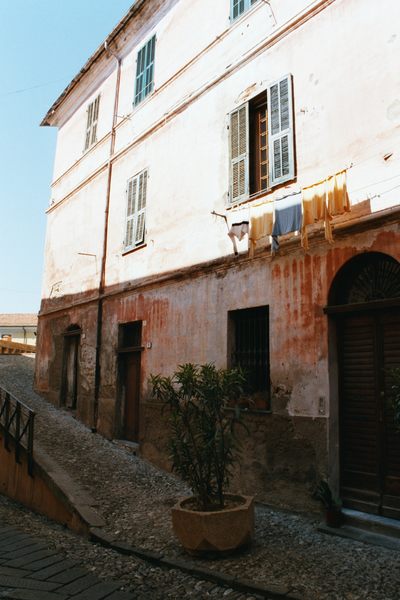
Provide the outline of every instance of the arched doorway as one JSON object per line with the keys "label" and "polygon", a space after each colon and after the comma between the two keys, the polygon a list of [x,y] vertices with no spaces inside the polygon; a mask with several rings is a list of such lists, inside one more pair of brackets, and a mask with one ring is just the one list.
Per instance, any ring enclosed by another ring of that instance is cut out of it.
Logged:
{"label": "arched doorway", "polygon": [[379,253],[366,253],[356,256],[344,265],[335,278],[331,288],[327,312],[335,318],[336,328],[338,365],[340,485],[340,495],[346,507],[400,519],[400,434],[394,425],[390,397],[392,370],[400,367],[400,263],[390,256]]}
{"label": "arched doorway", "polygon": [[61,405],[73,410],[77,409],[78,391],[79,363],[79,353],[81,329],[78,325],[74,324],[68,327],[64,333],[64,347],[63,352],[62,375],[60,402]]}

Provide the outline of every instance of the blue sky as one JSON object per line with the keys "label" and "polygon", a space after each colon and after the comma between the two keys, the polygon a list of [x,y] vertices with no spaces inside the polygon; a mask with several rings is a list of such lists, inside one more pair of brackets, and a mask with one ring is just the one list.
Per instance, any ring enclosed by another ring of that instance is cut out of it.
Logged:
{"label": "blue sky", "polygon": [[56,136],[56,130],[48,127],[42,128],[38,126],[49,107],[134,2],[130,0],[0,0],[0,62],[2,78],[0,89],[0,312],[35,312],[39,311],[46,220],[45,212],[50,194]]}

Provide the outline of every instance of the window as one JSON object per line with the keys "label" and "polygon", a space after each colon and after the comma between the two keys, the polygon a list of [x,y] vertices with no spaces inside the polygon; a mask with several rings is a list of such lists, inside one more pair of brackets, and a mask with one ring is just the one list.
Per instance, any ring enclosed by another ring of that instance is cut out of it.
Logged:
{"label": "window", "polygon": [[293,104],[292,95],[292,82],[290,74],[271,85],[266,91],[234,111],[230,115],[230,152],[231,162],[230,203],[240,201],[294,178]]}
{"label": "window", "polygon": [[85,141],[84,152],[97,141],[97,127],[99,110],[100,94],[94,101],[90,103],[87,109],[87,121]]}
{"label": "window", "polygon": [[257,0],[231,0],[231,19],[233,20],[237,18],[250,8]]}
{"label": "window", "polygon": [[260,307],[230,311],[229,316],[230,361],[232,366],[240,366],[244,371],[247,383],[246,392],[253,397],[250,407],[261,409],[270,409],[270,368],[269,345],[269,306]]}
{"label": "window", "polygon": [[145,218],[146,206],[147,184],[147,171],[143,171],[128,181],[126,190],[127,200],[126,225],[126,230],[124,246],[125,251],[132,249],[144,243],[145,233]]}
{"label": "window", "polygon": [[142,330],[142,321],[135,321],[130,323],[122,324],[119,327],[119,348],[123,349],[141,348]]}
{"label": "window", "polygon": [[136,83],[134,104],[137,105],[153,90],[154,82],[154,67],[155,45],[156,38],[154,36],[139,50],[137,58]]}

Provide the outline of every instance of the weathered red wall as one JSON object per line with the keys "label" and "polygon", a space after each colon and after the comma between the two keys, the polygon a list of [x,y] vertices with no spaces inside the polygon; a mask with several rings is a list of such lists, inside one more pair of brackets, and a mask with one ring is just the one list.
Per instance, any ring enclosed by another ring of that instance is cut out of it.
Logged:
{"label": "weathered red wall", "polygon": [[[143,320],[141,391],[141,453],[147,458],[167,469],[169,464],[165,452],[165,444],[167,427],[159,406],[148,398],[147,380],[151,373],[170,374],[182,362],[214,362],[217,366],[226,367],[228,348],[227,339],[228,311],[260,305],[270,305],[270,356],[272,391],[272,414],[250,414],[246,416],[251,434],[245,441],[244,452],[234,485],[267,500],[302,507],[309,502],[309,491],[316,478],[328,470],[329,367],[328,346],[328,318],[323,311],[328,302],[329,289],[337,272],[353,256],[366,251],[379,251],[400,259],[398,224],[389,224],[337,234],[332,247],[319,238],[312,240],[310,251],[305,254],[296,240],[282,246],[281,254],[272,258],[264,251],[251,260],[244,257],[230,258],[213,267],[184,274],[179,273],[158,284],[147,283],[140,288],[109,296],[104,301],[100,399],[97,426],[106,437],[117,437],[121,434],[122,415],[117,390],[118,358],[118,327],[120,323]],[[81,351],[81,370],[85,388],[79,401],[81,418],[90,425],[95,339],[95,305],[65,312],[56,318],[51,315],[41,317],[37,374],[37,387],[51,398],[57,396],[56,376],[52,372],[60,362],[51,337],[60,336],[67,325],[78,322],[86,336]]]}

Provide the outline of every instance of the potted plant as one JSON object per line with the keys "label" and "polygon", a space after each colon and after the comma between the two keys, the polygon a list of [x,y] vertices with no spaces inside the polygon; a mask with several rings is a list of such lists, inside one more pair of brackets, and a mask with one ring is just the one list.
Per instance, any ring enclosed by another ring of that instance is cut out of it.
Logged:
{"label": "potted plant", "polygon": [[334,497],[327,480],[321,480],[313,494],[313,498],[320,501],[325,508],[325,516],[326,524],[330,527],[340,527],[342,523],[342,513],[341,509],[342,507],[341,500]]}
{"label": "potted plant", "polygon": [[180,366],[172,377],[150,376],[150,387],[153,398],[164,403],[169,410],[170,434],[168,447],[173,469],[188,483],[194,495],[180,500],[172,510],[172,520],[174,532],[187,551],[192,554],[227,553],[250,543],[254,532],[254,506],[252,497],[234,495],[227,492],[234,465],[240,454],[240,442],[236,430],[241,421],[241,414],[238,404],[245,380],[241,369],[217,369],[213,364],[197,365],[188,363]]}

